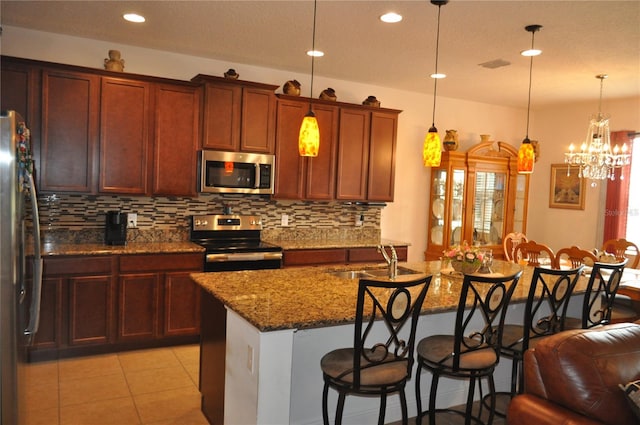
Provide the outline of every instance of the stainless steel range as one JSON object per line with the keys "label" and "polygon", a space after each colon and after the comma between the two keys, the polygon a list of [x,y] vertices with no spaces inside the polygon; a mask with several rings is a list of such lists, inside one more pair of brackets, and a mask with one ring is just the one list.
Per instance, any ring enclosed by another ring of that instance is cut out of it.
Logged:
{"label": "stainless steel range", "polygon": [[206,248],[204,268],[204,272],[250,270],[263,269],[272,269],[281,268],[283,255],[281,247],[261,241],[262,222],[259,216],[227,215],[200,215],[192,217],[190,233],[190,240]]}

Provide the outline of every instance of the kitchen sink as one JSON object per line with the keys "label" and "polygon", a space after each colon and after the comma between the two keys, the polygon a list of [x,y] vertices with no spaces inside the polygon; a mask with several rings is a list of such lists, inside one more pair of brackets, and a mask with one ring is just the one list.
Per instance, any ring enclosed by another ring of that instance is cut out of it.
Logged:
{"label": "kitchen sink", "polygon": [[[375,278],[374,277],[388,277],[388,268],[382,268],[378,267],[376,268],[368,268],[356,270],[345,270],[333,271],[327,272],[331,275],[339,278],[346,279]],[[403,275],[420,274],[421,272],[406,268],[402,267],[398,267],[397,274],[398,276]]]}

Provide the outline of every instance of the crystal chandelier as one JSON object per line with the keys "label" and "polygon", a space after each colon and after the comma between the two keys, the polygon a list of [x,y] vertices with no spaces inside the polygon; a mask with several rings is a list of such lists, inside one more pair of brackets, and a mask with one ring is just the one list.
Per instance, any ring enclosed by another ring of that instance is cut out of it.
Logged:
{"label": "crystal chandelier", "polygon": [[595,76],[600,80],[600,95],[598,113],[592,115],[585,142],[581,146],[577,153],[572,143],[569,148],[569,152],[565,153],[565,161],[568,165],[568,173],[571,166],[579,167],[578,177],[592,179],[591,187],[596,186],[595,180],[602,180],[606,179],[615,180],[615,168],[621,168],[620,179],[624,179],[623,166],[630,164],[630,157],[625,143],[620,149],[617,144],[612,150],[610,142],[609,115],[601,112],[602,95],[604,79],[609,77],[605,74],[600,74]]}

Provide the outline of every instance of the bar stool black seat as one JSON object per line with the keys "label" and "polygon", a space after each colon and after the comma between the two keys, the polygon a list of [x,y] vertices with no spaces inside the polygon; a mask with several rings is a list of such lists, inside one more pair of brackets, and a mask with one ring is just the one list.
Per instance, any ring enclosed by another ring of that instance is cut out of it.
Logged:
{"label": "bar stool black seat", "polygon": [[543,338],[563,330],[567,304],[583,269],[584,265],[579,265],[575,268],[559,270],[545,267],[535,267],[525,305],[522,323],[508,323],[504,325],[502,341],[500,349],[501,355],[512,359],[511,384],[510,393],[498,392],[498,407],[495,412],[501,416],[505,415],[508,403],[512,397],[523,391],[523,381],[522,364],[525,350],[532,348]]}
{"label": "bar stool black seat", "polygon": [[[503,327],[508,304],[522,274],[521,270],[512,275],[492,277],[479,275],[464,275],[460,297],[457,308],[453,334],[429,336],[421,340],[417,346],[416,398],[418,410],[415,423],[421,425],[423,416],[428,415],[430,425],[435,425],[437,415],[463,415],[465,424],[476,423],[484,423],[482,419],[482,403],[478,415],[473,417],[474,390],[477,382],[480,392],[480,399],[483,399],[481,378],[487,378],[491,397],[488,423],[492,423],[495,409],[495,389],[493,373],[499,359]],[[469,380],[466,407],[464,412],[448,409],[436,409],[436,399],[440,377]],[[421,369],[428,369],[432,375],[428,411],[422,411],[421,390]]]}
{"label": "bar stool black seat", "polygon": [[618,263],[611,263],[595,262],[591,271],[587,287],[582,302],[581,317],[566,317],[565,322],[565,329],[585,329],[601,325],[610,324],[615,298],[624,269],[628,259],[625,259]]}
{"label": "bar stool black seat", "polygon": [[356,316],[353,347],[336,349],[324,355],[321,361],[324,383],[322,402],[324,425],[329,424],[328,409],[328,391],[330,387],[339,392],[335,418],[335,424],[341,424],[346,395],[380,396],[379,425],[384,424],[387,394],[398,393],[400,398],[403,425],[408,424],[407,406],[404,388],[407,381],[410,377],[414,361],[415,336],[418,320],[432,277],[423,275],[418,278],[408,275],[399,277],[394,280],[384,279],[376,280],[360,279],[356,307]]}

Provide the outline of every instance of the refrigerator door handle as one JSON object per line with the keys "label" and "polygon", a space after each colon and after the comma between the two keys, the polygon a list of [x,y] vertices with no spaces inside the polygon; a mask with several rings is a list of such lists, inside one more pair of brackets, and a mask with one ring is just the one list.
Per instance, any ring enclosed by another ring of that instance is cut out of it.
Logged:
{"label": "refrigerator door handle", "polygon": [[43,271],[43,262],[41,254],[40,229],[39,222],[39,215],[36,190],[34,181],[31,173],[25,173],[27,178],[31,198],[32,210],[34,256],[33,273],[33,292],[31,298],[31,305],[29,311],[29,322],[26,328],[23,333],[28,336],[33,336],[37,333],[39,326]]}

